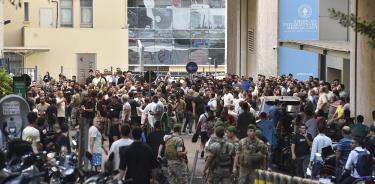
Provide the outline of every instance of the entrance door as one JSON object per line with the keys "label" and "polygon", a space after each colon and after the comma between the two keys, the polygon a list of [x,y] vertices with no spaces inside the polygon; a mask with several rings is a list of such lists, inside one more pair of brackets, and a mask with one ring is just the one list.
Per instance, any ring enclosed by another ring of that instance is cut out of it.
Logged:
{"label": "entrance door", "polygon": [[77,81],[79,81],[81,83],[85,83],[86,79],[89,75],[89,71],[91,68],[94,72],[96,69],[96,54],[94,53],[81,53],[77,54]]}
{"label": "entrance door", "polygon": [[52,28],[53,26],[53,13],[51,8],[41,8],[40,11],[40,18],[39,16],[40,23],[40,27],[43,28]]}

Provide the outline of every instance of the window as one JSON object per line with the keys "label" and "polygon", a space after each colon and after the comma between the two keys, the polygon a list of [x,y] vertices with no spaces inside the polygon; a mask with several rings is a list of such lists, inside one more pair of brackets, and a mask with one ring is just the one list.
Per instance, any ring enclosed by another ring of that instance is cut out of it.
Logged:
{"label": "window", "polygon": [[29,2],[24,2],[24,21],[29,21]]}
{"label": "window", "polygon": [[61,14],[60,19],[60,26],[63,27],[73,27],[73,4],[72,0],[60,0],[60,10]]}
{"label": "window", "polygon": [[93,1],[91,0],[80,0],[81,14],[81,27],[92,27],[93,23]]}

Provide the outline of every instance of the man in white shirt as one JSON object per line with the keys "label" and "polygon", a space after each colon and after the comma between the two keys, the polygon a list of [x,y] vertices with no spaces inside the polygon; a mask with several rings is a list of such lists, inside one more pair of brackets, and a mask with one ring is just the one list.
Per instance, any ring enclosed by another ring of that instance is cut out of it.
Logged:
{"label": "man in white shirt", "polygon": [[208,107],[209,106],[211,111],[216,112],[217,108],[217,103],[216,94],[212,92],[210,95],[210,99],[208,103]]}
{"label": "man in white shirt", "polygon": [[127,125],[122,125],[121,128],[121,139],[118,140],[113,143],[110,148],[109,155],[114,154],[114,170],[118,170],[120,162],[120,156],[119,151],[120,147],[128,146],[133,143],[133,140],[131,139],[129,139],[130,129],[131,128]]}
{"label": "man in white shirt", "polygon": [[98,127],[100,127],[100,121],[96,118],[95,117],[93,125],[89,128],[89,139],[88,153],[89,151],[92,155],[91,166],[94,166],[96,169],[96,171],[100,171],[102,163],[102,148],[107,153],[103,146],[102,141],[102,135],[99,130]]}
{"label": "man in white shirt", "polygon": [[124,104],[123,107],[123,112],[122,121],[126,123],[127,122],[129,122],[130,124],[131,116],[131,106],[129,102],[128,103],[129,97],[128,95],[124,95],[122,96],[123,104]]}
{"label": "man in white shirt", "polygon": [[[355,167],[358,161],[358,157],[360,152],[366,152],[369,154],[371,153],[363,147],[364,145],[362,140],[358,137],[353,137],[352,141],[352,145],[351,145],[353,149],[350,153],[348,157],[348,159],[345,165],[345,169],[342,180],[341,180],[340,184],[350,184],[354,183],[354,181],[361,178],[361,177],[356,168]],[[349,172],[351,176],[345,177]]]}
{"label": "man in white shirt", "polygon": [[31,142],[34,153],[36,153],[42,150],[42,146],[40,142],[40,133],[38,129],[36,128],[37,126],[37,114],[33,112],[29,112],[27,116],[27,117],[29,124],[29,125],[24,128],[22,134],[22,140],[26,141]]}
{"label": "man in white shirt", "polygon": [[319,172],[319,170],[323,161],[321,157],[316,157],[316,153],[322,154],[322,149],[330,146],[331,148],[332,146],[332,142],[331,138],[327,137],[323,132],[325,131],[325,127],[322,123],[321,125],[318,125],[318,131],[319,133],[313,140],[311,151],[309,167],[310,169],[312,166],[312,173],[311,175],[313,179],[315,179]]}
{"label": "man in white shirt", "polygon": [[227,87],[225,88],[224,89],[224,94],[223,98],[224,102],[224,107],[228,107],[233,104],[233,99],[234,99],[233,95],[232,95]]}
{"label": "man in white shirt", "polygon": [[65,114],[66,100],[63,95],[63,91],[59,91],[57,95],[56,101],[57,109],[57,118],[59,119],[57,119],[59,124],[65,123]]}

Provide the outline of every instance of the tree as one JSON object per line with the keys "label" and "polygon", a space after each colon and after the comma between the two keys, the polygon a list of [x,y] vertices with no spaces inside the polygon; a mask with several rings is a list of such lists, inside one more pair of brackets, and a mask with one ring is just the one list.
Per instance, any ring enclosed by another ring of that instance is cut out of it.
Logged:
{"label": "tree", "polygon": [[12,85],[12,79],[7,72],[8,71],[6,71],[2,69],[0,69],[0,98],[4,96],[12,93],[13,92]]}
{"label": "tree", "polygon": [[372,48],[375,48],[375,21],[367,21],[353,14],[346,14],[342,12],[338,11],[334,9],[329,9],[330,14],[333,19],[339,20],[339,22],[342,26],[347,27],[353,28],[354,30],[355,31],[361,34],[366,36],[370,39],[369,44]]}

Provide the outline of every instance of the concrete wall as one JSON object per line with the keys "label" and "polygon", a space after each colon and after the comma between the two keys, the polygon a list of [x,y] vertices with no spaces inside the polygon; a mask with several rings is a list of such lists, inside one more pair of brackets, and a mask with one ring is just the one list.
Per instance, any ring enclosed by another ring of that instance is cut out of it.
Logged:
{"label": "concrete wall", "polygon": [[[73,0],[73,27],[59,27],[59,20],[56,20],[57,16],[57,5],[51,1],[45,0],[29,1],[29,22],[24,22],[24,7],[18,8],[10,4],[8,0],[5,0],[5,18],[9,19],[13,22],[7,25],[5,31],[5,46],[20,46],[45,47],[51,50],[48,52],[38,53],[28,56],[25,61],[25,67],[33,67],[37,64],[40,75],[49,70],[53,76],[57,76],[60,71],[60,67],[64,65],[64,74],[68,76],[77,75],[76,60],[76,53],[96,53],[97,57],[97,69],[103,69],[112,66],[127,69],[128,59],[128,35],[126,27],[126,9],[127,1],[121,0],[93,0],[93,28],[81,28],[80,21],[80,0]],[[53,22],[52,28],[40,28],[39,12],[41,8],[52,8]]]}
{"label": "concrete wall", "polygon": [[[4,41],[4,24],[0,24],[0,59],[3,55],[3,51]],[[4,10],[4,0],[0,0],[0,22],[3,22],[4,20],[4,16],[3,18],[4,14],[3,12]]]}
{"label": "concrete wall", "polygon": [[[351,94],[351,105],[352,115],[364,115],[365,121],[369,126],[372,121],[371,113],[375,108],[375,87],[374,83],[375,79],[375,67],[374,63],[375,59],[375,49],[370,47],[368,44],[369,38],[358,33],[358,37],[357,48],[355,44],[355,39],[351,42],[352,46],[351,55],[351,86],[350,90]],[[358,16],[368,21],[375,21],[375,0],[358,0]],[[356,12],[356,8],[355,4],[356,0],[352,0],[352,12]],[[353,31],[351,38],[355,38],[355,34]],[[357,58],[355,57],[357,54]]]}
{"label": "concrete wall", "polygon": [[[277,75],[277,44],[278,14],[278,4],[273,0],[230,0],[228,3],[228,16],[227,55],[228,57],[227,62],[228,66],[227,68],[229,73],[235,73],[242,76],[255,76],[259,73],[267,75]],[[255,38],[254,45],[254,51],[250,51],[248,48],[248,31],[253,29]]]}
{"label": "concrete wall", "polygon": [[257,57],[256,62],[257,60],[257,72],[263,74],[267,76],[273,76],[277,75],[278,69],[278,56],[277,52],[278,40],[278,1],[272,0],[259,0],[257,8],[258,8],[257,31],[256,49]]}
{"label": "concrete wall", "polygon": [[64,65],[64,74],[68,77],[73,75],[77,75],[77,57],[76,53],[96,53],[97,69],[102,70],[106,68],[110,69],[111,65],[115,68],[120,67],[125,70],[128,66],[127,43],[127,30],[123,29],[55,29],[25,28],[25,46],[48,46],[51,51],[44,53],[37,53],[27,57],[25,63],[25,67],[31,67],[38,66],[39,74],[43,74],[48,70],[52,76],[57,76],[60,72],[60,67]]}
{"label": "concrete wall", "polygon": [[333,8],[336,10],[343,12],[349,12],[349,0],[320,0],[319,3],[319,39],[322,40],[339,40],[341,41],[348,40],[349,30],[338,23],[338,21],[330,18],[328,10],[329,8]]}

